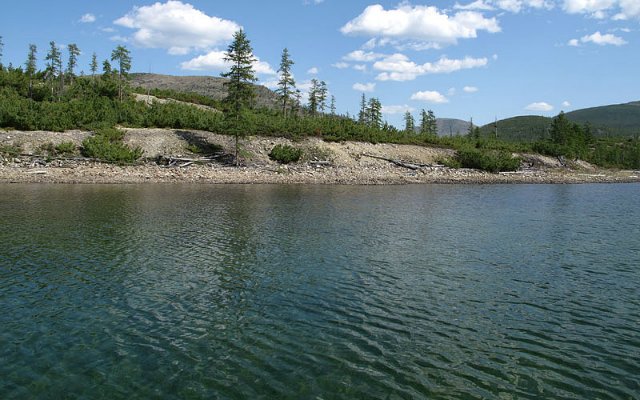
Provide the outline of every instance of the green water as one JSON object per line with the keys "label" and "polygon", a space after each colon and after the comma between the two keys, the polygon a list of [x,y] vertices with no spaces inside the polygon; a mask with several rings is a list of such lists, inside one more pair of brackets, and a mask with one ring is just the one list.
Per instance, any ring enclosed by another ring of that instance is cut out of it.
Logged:
{"label": "green water", "polygon": [[385,187],[148,185],[144,186],[0,185],[0,399],[148,399],[218,398],[223,399],[388,399],[630,399],[640,397],[640,185],[443,186],[437,185]]}

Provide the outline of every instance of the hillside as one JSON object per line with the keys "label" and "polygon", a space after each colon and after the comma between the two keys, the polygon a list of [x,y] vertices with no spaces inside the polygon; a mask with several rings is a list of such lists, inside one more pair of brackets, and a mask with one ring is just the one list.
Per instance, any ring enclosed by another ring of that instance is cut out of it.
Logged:
{"label": "hillside", "polygon": [[597,135],[631,136],[640,134],[640,101],[582,109],[566,113],[568,119],[580,124],[590,123],[594,129],[594,133]]}
{"label": "hillside", "polygon": [[448,118],[437,118],[436,122],[437,124],[437,132],[438,136],[447,136],[466,135],[468,131],[470,123],[471,122],[458,119]]}
{"label": "hillside", "polygon": [[[512,141],[534,141],[544,138],[548,128],[551,123],[552,119],[547,117],[537,116],[520,116],[497,121],[498,129],[498,137],[503,140]],[[480,127],[482,136],[495,136],[495,123],[491,123]]]}
{"label": "hillside", "polygon": [[[141,87],[149,89],[168,89],[180,92],[193,93],[208,96],[216,100],[223,100],[226,96],[226,90],[223,85],[226,79],[218,77],[204,76],[173,76],[156,74],[140,73],[131,74],[131,85],[134,87]],[[257,107],[263,107],[274,108],[277,102],[277,96],[274,92],[263,86],[255,84],[256,102]]]}

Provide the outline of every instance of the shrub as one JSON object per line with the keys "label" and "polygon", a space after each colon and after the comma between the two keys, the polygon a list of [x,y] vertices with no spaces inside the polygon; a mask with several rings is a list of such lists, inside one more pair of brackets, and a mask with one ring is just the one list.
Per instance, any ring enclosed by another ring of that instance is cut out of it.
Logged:
{"label": "shrub", "polygon": [[95,135],[84,140],[82,144],[82,152],[86,157],[95,158],[103,161],[121,164],[129,164],[134,162],[140,158],[143,152],[141,148],[137,147],[132,149],[121,141],[124,136],[124,132],[111,128],[97,131]]}
{"label": "shrub", "polygon": [[20,146],[10,145],[0,145],[0,154],[3,154],[11,157],[15,157],[18,156],[22,152],[22,148]]}
{"label": "shrub", "polygon": [[302,150],[289,145],[283,145],[279,144],[274,147],[269,154],[269,158],[280,163],[285,164],[298,161],[301,157],[303,153]]}
{"label": "shrub", "polygon": [[62,142],[55,146],[54,150],[56,154],[73,154],[76,150],[76,146],[73,142],[69,141],[65,142]]}
{"label": "shrub", "polygon": [[499,150],[482,150],[474,148],[459,149],[456,159],[457,158],[463,168],[470,168],[483,170],[495,173],[502,171],[516,171],[520,166],[520,159],[512,156],[510,152]]}

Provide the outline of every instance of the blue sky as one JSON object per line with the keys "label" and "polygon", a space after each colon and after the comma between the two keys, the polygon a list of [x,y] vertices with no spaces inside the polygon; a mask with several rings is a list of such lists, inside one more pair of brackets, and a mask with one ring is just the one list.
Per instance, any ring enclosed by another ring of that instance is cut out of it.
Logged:
{"label": "blue sky", "polygon": [[341,113],[357,113],[360,96],[379,97],[384,107],[385,119],[401,127],[402,115],[408,108],[416,117],[421,109],[432,109],[438,117],[473,118],[477,125],[512,116],[528,114],[552,116],[559,112],[587,107],[640,100],[640,0],[477,0],[416,2],[343,0],[214,1],[194,0],[156,2],[141,0],[93,1],[72,0],[59,2],[23,0],[6,4],[0,17],[0,34],[5,42],[2,63],[24,64],[30,42],[37,45],[39,62],[41,67],[51,40],[62,46],[75,42],[82,51],[79,70],[88,71],[91,54],[96,52],[100,60],[108,58],[113,48],[123,43],[132,51],[133,71],[181,75],[217,75],[226,68],[220,59],[234,31],[241,27],[245,30],[260,61],[255,67],[262,84],[274,85],[282,48],[287,47],[295,63],[293,70],[298,86],[304,90],[312,78],[326,81]]}

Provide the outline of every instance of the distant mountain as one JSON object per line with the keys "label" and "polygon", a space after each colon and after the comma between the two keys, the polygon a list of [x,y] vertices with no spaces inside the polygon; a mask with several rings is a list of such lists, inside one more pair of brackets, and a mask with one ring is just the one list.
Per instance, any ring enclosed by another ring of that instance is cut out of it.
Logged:
{"label": "distant mountain", "polygon": [[[640,134],[640,101],[621,104],[611,105],[582,109],[569,112],[565,114],[569,120],[582,125],[589,123],[595,136],[630,136]],[[521,141],[533,141],[545,138],[553,118],[538,116],[519,116],[498,121],[498,136],[504,140]],[[481,127],[481,133],[488,136],[495,135],[495,123],[491,123]]]}
{"label": "distant mountain", "polygon": [[438,136],[448,136],[465,135],[468,133],[470,122],[462,120],[449,118],[436,118]]}
{"label": "distant mountain", "polygon": [[[180,92],[190,92],[211,97],[216,100],[223,100],[226,96],[227,92],[223,85],[227,79],[218,77],[204,76],[173,76],[156,74],[140,73],[131,74],[131,85],[135,87],[142,87],[148,89],[168,89]],[[254,85],[255,89],[257,106],[272,108],[276,107],[277,101],[277,95],[269,89],[260,85]]]}

